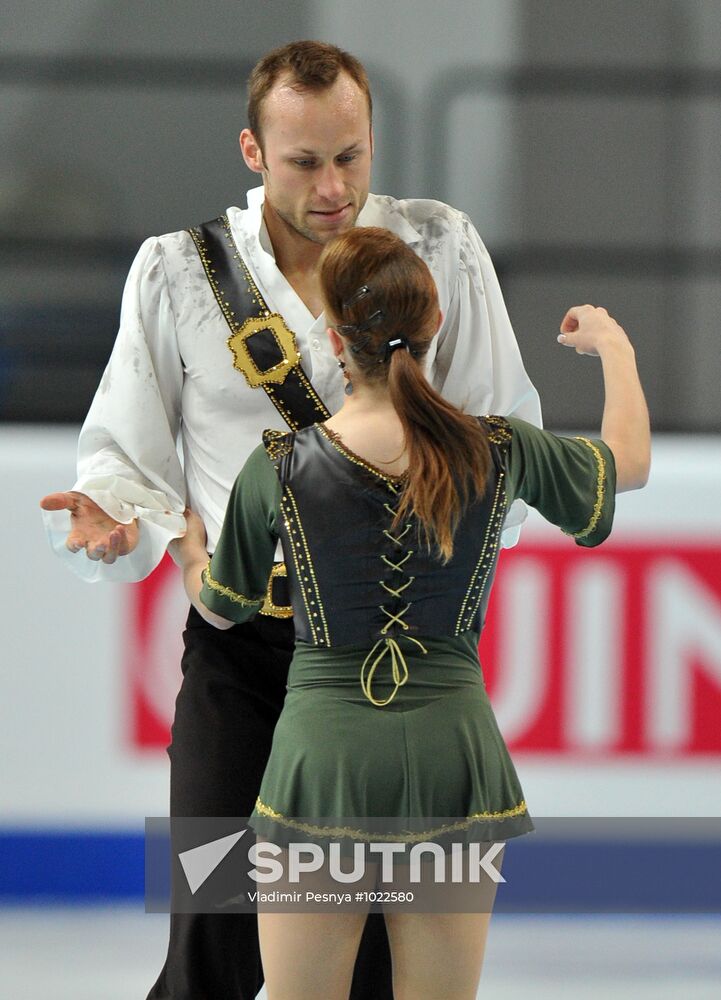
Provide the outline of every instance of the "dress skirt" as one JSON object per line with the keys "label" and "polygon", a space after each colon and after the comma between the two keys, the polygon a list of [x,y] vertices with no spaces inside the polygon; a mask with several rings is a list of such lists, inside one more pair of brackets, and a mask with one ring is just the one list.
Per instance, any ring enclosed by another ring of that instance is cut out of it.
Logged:
{"label": "dress skirt", "polygon": [[[302,834],[319,838],[344,836],[360,842],[391,838],[412,841],[504,840],[533,830],[520,783],[488,698],[477,654],[477,635],[468,633],[456,638],[419,639],[428,652],[424,653],[414,644],[400,639],[409,676],[387,706],[375,706],[361,690],[361,667],[369,650],[356,646],[322,648],[298,643],[290,669],[287,693],[251,823],[257,835],[281,844]],[[373,676],[372,695],[378,702],[386,699],[393,691],[389,655]]]}

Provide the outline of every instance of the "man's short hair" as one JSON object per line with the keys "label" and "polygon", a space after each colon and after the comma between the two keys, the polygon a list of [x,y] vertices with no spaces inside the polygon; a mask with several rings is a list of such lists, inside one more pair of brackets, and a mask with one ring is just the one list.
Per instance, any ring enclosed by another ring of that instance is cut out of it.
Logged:
{"label": "man's short hair", "polygon": [[249,126],[260,146],[261,142],[261,116],[262,102],[281,75],[289,73],[291,86],[312,91],[322,91],[332,86],[341,72],[347,73],[365,95],[368,103],[369,116],[372,120],[372,101],[367,74],[362,64],[354,56],[331,44],[308,40],[289,43],[266,54],[254,67],[248,80],[248,118]]}

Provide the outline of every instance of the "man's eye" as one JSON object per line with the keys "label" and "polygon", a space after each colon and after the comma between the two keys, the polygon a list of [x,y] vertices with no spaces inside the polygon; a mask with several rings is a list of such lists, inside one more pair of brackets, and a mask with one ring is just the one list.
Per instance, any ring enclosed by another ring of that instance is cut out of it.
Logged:
{"label": "man's eye", "polygon": [[315,165],[315,161],[311,160],[302,160],[298,159],[293,162],[298,166],[302,168],[307,168],[311,167]]}
{"label": "man's eye", "polygon": [[347,163],[351,162],[357,158],[357,154],[353,153],[354,154],[343,154],[337,158],[338,162]]}

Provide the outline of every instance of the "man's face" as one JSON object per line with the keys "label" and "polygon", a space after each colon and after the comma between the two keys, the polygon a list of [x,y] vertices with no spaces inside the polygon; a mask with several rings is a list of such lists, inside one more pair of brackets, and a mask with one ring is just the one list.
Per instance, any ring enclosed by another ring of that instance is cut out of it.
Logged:
{"label": "man's face", "polygon": [[266,96],[262,106],[262,153],[247,129],[241,136],[241,145],[248,166],[263,173],[266,221],[270,213],[289,235],[298,234],[317,244],[323,244],[354,225],[368,195],[372,154],[372,138],[366,97],[349,76],[342,73],[331,87],[319,92],[296,91],[281,79]]}

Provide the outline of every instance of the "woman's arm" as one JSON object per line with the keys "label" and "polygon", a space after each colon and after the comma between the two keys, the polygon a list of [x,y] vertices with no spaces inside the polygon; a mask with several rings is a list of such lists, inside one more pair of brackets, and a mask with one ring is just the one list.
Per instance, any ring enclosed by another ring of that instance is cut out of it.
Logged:
{"label": "woman's arm", "polygon": [[202,574],[210,560],[206,547],[206,532],[201,518],[193,511],[187,508],[185,512],[186,524],[186,532],[184,536],[171,542],[168,549],[174,560],[181,569],[186,593],[191,603],[208,623],[222,630],[232,627],[235,623],[214,613],[205,606],[200,597],[202,585]]}
{"label": "woman's arm", "polygon": [[260,444],[251,454],[238,475],[231,492],[219,540],[211,560],[206,549],[206,534],[201,519],[191,511],[186,510],[187,529],[185,535],[171,544],[171,554],[183,571],[186,592],[193,605],[206,621],[218,628],[224,629],[250,620],[261,610],[266,598],[278,537],[277,523],[280,515],[281,486],[277,474],[267,455],[264,445]]}
{"label": "woman's arm", "polygon": [[601,436],[613,453],[616,467],[616,492],[639,489],[647,483],[650,467],[650,427],[648,410],[636,367],[634,350],[624,330],[603,308],[584,305],[571,308],[562,321],[558,341],[565,346],[575,348],[577,353],[600,357],[604,376],[605,398]]}

